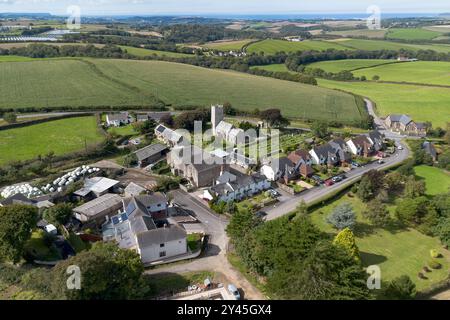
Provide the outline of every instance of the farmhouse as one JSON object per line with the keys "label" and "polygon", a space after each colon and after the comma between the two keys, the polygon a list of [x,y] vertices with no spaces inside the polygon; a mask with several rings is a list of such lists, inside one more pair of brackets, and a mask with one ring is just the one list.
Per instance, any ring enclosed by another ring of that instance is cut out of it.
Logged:
{"label": "farmhouse", "polygon": [[91,222],[102,223],[104,219],[107,215],[115,214],[119,210],[122,208],[122,198],[116,194],[112,194],[108,193],[97,198],[80,206],[73,209],[74,214],[77,219],[82,222],[85,223]]}
{"label": "farmhouse", "polygon": [[183,141],[183,137],[182,135],[167,127],[161,124],[155,128],[155,134],[158,139],[171,147],[173,147],[179,144]]}
{"label": "farmhouse", "polygon": [[171,150],[167,156],[167,161],[171,168],[173,174],[186,178],[196,187],[205,187],[213,185],[215,180],[220,176],[221,171],[226,170],[229,165],[223,161],[223,159],[217,157],[195,146],[190,145],[188,146],[179,146]]}
{"label": "farmhouse", "polygon": [[136,250],[140,255],[143,263],[149,263],[185,254],[188,253],[186,237],[187,235],[185,230],[175,224],[171,225],[168,221],[163,219],[166,216],[155,217],[154,212],[162,207],[167,208],[167,199],[161,194],[156,194],[152,195],[139,197],[132,197],[123,201],[123,210],[118,214],[111,217],[102,225],[103,241],[116,241],[121,248]]}
{"label": "farmhouse", "polygon": [[127,112],[121,112],[123,113],[113,114],[107,114],[106,117],[106,123],[108,127],[118,127],[129,124],[134,121],[133,120],[132,116]]}
{"label": "farmhouse", "polygon": [[414,122],[409,116],[402,114],[403,115],[390,114],[385,120],[385,124],[390,130],[399,132],[403,132],[407,134],[414,135],[426,135],[427,127],[425,123],[421,122]]}
{"label": "farmhouse", "polygon": [[157,143],[159,144],[155,144],[147,146],[134,152],[136,156],[138,161],[138,165],[142,168],[154,163],[158,161],[162,158],[167,154],[168,150],[167,146]]}
{"label": "farmhouse", "polygon": [[162,119],[166,117],[170,117],[171,113],[169,112],[147,112],[149,113],[141,114],[137,114],[136,117],[137,122],[142,122],[150,120],[153,120],[159,123],[161,120]]}
{"label": "farmhouse", "polygon": [[260,174],[247,175],[236,173],[231,173],[225,170],[217,180],[216,185],[205,191],[204,198],[211,200],[217,196],[218,201],[228,202],[230,201],[241,200],[248,197],[251,197],[265,190],[269,189],[271,185],[267,178]]}

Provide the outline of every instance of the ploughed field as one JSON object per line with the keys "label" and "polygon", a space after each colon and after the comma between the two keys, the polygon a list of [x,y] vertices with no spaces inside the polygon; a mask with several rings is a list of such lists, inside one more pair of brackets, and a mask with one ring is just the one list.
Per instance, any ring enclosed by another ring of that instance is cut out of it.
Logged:
{"label": "ploughed field", "polygon": [[158,61],[113,60],[101,59],[53,59],[42,61],[0,63],[0,108],[39,107],[47,107],[51,108],[84,106],[94,108],[102,106],[147,106],[160,100],[169,105],[184,106],[188,105],[201,106],[228,101],[237,109],[252,111],[257,108],[261,110],[273,107],[280,108],[284,116],[315,119],[331,119],[346,122],[361,120],[361,114],[352,95],[341,92],[303,84],[229,71],[202,68],[189,65]]}

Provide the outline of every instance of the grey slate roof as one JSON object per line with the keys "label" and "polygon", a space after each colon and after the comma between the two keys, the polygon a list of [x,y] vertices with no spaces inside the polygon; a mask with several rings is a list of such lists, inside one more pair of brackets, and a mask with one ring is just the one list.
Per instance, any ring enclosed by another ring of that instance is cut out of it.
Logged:
{"label": "grey slate roof", "polygon": [[31,200],[21,193],[17,193],[17,194],[11,196],[1,201],[0,200],[0,204],[4,206],[9,205],[18,204],[31,205],[35,205],[36,203],[36,201]]}
{"label": "grey slate roof", "polygon": [[125,194],[131,195],[135,195],[135,196],[140,194],[145,191],[146,191],[146,188],[143,187],[131,181],[125,189]]}
{"label": "grey slate roof", "polygon": [[128,119],[128,113],[118,113],[116,114],[108,114],[108,120],[111,121],[127,121]]}
{"label": "grey slate roof", "polygon": [[141,161],[158,154],[168,149],[167,146],[158,143],[156,144],[150,145],[136,151],[135,151],[138,161]]}
{"label": "grey slate roof", "polygon": [[400,114],[402,115],[391,114],[389,117],[392,122],[399,122],[405,125],[406,125],[412,121],[412,120],[408,115]]}
{"label": "grey slate roof", "polygon": [[186,238],[186,231],[182,228],[176,225],[171,225],[171,226],[163,228],[156,229],[151,231],[137,234],[137,241],[140,248],[169,242],[171,241],[182,240]]}

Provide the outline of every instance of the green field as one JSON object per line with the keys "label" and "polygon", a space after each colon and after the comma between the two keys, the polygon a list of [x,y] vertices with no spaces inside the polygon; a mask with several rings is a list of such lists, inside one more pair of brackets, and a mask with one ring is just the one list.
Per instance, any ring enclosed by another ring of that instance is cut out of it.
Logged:
{"label": "green field", "polygon": [[88,145],[94,145],[102,140],[102,135],[98,132],[95,117],[82,117],[57,120],[25,127],[0,131],[0,165],[13,161],[31,159],[39,155],[44,155],[52,151],[59,155],[75,151],[81,150],[85,147],[85,143]]}
{"label": "green field", "polygon": [[270,65],[252,66],[251,69],[261,69],[273,72],[289,72],[294,74],[297,72],[291,71],[287,68],[285,64],[272,64]]}
{"label": "green field", "polygon": [[444,128],[450,117],[450,89],[444,88],[422,86],[410,85],[377,83],[371,82],[348,82],[334,81],[318,79],[319,86],[343,90],[367,97],[376,102],[379,115],[386,116],[392,113],[409,114],[415,121],[431,121],[434,127],[440,126]]}
{"label": "green field", "polygon": [[385,34],[388,33],[386,29],[375,30],[363,29],[350,29],[352,30],[336,31],[331,31],[326,34],[337,35],[344,37],[358,37],[379,38],[384,38]]}
{"label": "green field", "polygon": [[442,33],[419,28],[393,28],[388,30],[390,31],[387,34],[387,38],[391,39],[412,40],[431,40],[441,35],[442,35]]}
{"label": "green field", "polygon": [[203,47],[209,48],[212,49],[224,51],[231,51],[229,50],[237,51],[241,50],[243,47],[254,40],[248,39],[246,40],[235,40],[225,41],[209,42],[204,44]]}
{"label": "green field", "polygon": [[40,61],[0,63],[0,108],[41,107],[94,106],[140,105],[147,103],[154,102],[155,98],[149,93],[124,85],[121,78],[111,79],[104,76],[92,65],[80,59],[53,59]]}
{"label": "green field", "polygon": [[426,193],[429,195],[434,195],[449,192],[450,190],[450,173],[438,168],[422,165],[423,166],[418,166],[414,168],[415,174],[418,177],[425,180],[426,185]]}
{"label": "green field", "polygon": [[0,62],[22,62],[40,60],[38,59],[37,59],[26,57],[10,55],[5,55],[7,56],[0,56]]}
{"label": "green field", "polygon": [[247,47],[247,52],[252,53],[256,53],[263,52],[267,55],[271,55],[281,51],[288,52],[292,52],[310,50],[316,50],[321,51],[329,49],[347,50],[349,49],[337,43],[315,40],[307,40],[300,42],[291,42],[283,40],[267,39],[262,41],[258,42],[252,44]]}
{"label": "green field", "polygon": [[386,65],[382,65],[353,72],[355,76],[359,77],[363,75],[370,79],[375,75],[380,76],[380,80],[385,81],[420,83],[426,84],[445,85],[450,86],[450,62],[424,61],[412,62],[398,63]]}
{"label": "green field", "polygon": [[153,50],[128,46],[119,46],[124,50],[125,50],[130,54],[140,57],[145,57],[155,55],[160,56],[164,56],[177,58],[188,57],[193,56],[189,54],[187,54],[167,51]]}
{"label": "green field", "polygon": [[340,60],[328,61],[316,62],[308,65],[309,68],[319,68],[327,72],[337,73],[341,71],[352,71],[358,69],[371,67],[386,64],[393,63],[397,62],[395,60],[359,59],[348,59],[344,60]]}
{"label": "green field", "polygon": [[205,106],[224,101],[230,101],[234,107],[243,110],[251,111],[256,108],[263,109],[271,107],[279,107],[285,116],[292,117],[308,117],[314,119],[329,119],[331,114],[337,114],[336,120],[349,121],[360,119],[360,115],[355,104],[354,97],[350,95],[313,86],[270,78],[254,76],[232,71],[202,68],[184,64],[155,61],[104,60],[95,60],[95,64],[103,73],[109,77],[125,81],[130,85],[142,90],[153,93],[167,103],[174,105],[188,105]]}
{"label": "green field", "polygon": [[[356,242],[359,248],[364,266],[377,265],[381,268],[382,281],[387,281],[404,274],[408,275],[416,285],[418,290],[423,290],[438,282],[443,280],[448,276],[448,272],[450,257],[448,251],[443,250],[439,240],[435,238],[424,235],[416,230],[394,225],[384,228],[376,228],[361,216],[365,206],[357,197],[350,198],[346,194],[339,199],[330,204],[314,211],[311,215],[313,221],[319,228],[328,233],[336,234],[336,230],[332,228],[329,224],[325,222],[326,218],[337,205],[346,202],[351,204],[357,216],[357,222],[355,229]],[[431,259],[430,254],[430,249],[437,249],[445,257],[439,258],[439,262],[444,266],[440,269],[427,273],[428,280],[421,280],[416,276]],[[389,211],[393,212],[395,207],[391,206]]]}
{"label": "green field", "polygon": [[344,47],[350,50],[366,50],[370,51],[379,50],[393,50],[397,51],[401,49],[406,49],[414,51],[423,50],[433,50],[437,52],[443,52],[447,53],[450,52],[450,45],[444,44],[434,44],[426,45],[416,44],[402,43],[390,41],[378,40],[352,39],[343,39],[331,40],[327,41]]}

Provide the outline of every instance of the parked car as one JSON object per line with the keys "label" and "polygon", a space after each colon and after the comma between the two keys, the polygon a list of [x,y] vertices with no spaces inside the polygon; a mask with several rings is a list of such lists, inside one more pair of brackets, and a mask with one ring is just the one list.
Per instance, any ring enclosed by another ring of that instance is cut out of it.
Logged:
{"label": "parked car", "polygon": [[331,179],[329,179],[325,181],[325,185],[327,186],[331,186],[335,184],[334,183]]}
{"label": "parked car", "polygon": [[385,162],[381,159],[380,159],[376,162],[379,164],[383,164]]}
{"label": "parked car", "polygon": [[356,167],[357,168],[362,166],[358,163],[354,161],[351,163],[352,167]]}
{"label": "parked car", "polygon": [[267,213],[263,211],[259,211],[254,214],[257,216],[257,217],[262,219],[267,216]]}
{"label": "parked car", "polygon": [[403,145],[402,147],[401,145],[396,148],[399,150],[403,150]]}
{"label": "parked car", "polygon": [[336,176],[332,178],[331,181],[335,183],[341,182],[343,179],[341,176]]}
{"label": "parked car", "polygon": [[323,183],[323,180],[317,175],[313,175],[311,178],[318,183],[321,184]]}
{"label": "parked car", "polygon": [[235,285],[231,284],[228,285],[228,290],[230,294],[232,294],[235,298],[236,300],[240,300],[241,298],[240,294],[238,290]]}

